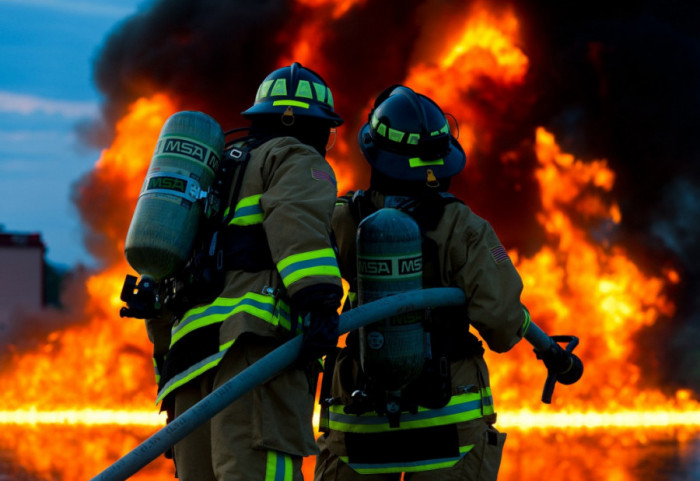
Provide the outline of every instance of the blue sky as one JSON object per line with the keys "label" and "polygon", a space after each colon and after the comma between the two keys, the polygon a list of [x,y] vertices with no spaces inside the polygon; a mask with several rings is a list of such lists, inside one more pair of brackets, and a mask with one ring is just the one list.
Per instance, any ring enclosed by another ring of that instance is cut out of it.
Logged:
{"label": "blue sky", "polygon": [[134,13],[145,0],[0,0],[0,223],[6,231],[23,233],[40,232],[47,247],[46,257],[49,262],[66,266],[78,264],[94,265],[95,261],[83,246],[80,231],[80,218],[70,199],[72,186],[82,175],[91,170],[100,152],[81,144],[75,134],[75,125],[99,115],[100,97],[92,82],[92,62],[106,35],[124,19]]}

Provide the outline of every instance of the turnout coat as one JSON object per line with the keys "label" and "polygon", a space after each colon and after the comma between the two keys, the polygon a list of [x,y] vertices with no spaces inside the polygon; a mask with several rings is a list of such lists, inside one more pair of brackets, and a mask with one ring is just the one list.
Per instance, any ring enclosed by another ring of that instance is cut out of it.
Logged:
{"label": "turnout coat", "polygon": [[[278,137],[267,141],[252,149],[244,171],[239,196],[231,200],[224,217],[226,225],[223,242],[226,248],[226,269],[223,288],[213,301],[195,306],[176,319],[164,318],[146,320],[149,335],[154,344],[154,357],[159,385],[157,402],[165,401],[183,385],[216,368],[226,353],[239,339],[248,334],[275,340],[280,344],[302,332],[298,317],[291,307],[290,299],[303,288],[317,284],[334,284],[341,287],[341,279],[334,249],[331,243],[331,217],[337,194],[336,180],[332,168],[316,150],[292,137]],[[264,418],[267,433],[254,435],[269,440],[269,448],[295,455],[308,455],[316,452],[310,421],[313,408],[313,387],[305,382],[287,392],[267,396]]]}
{"label": "turnout coat", "polygon": [[[351,394],[361,387],[361,368],[355,351],[347,347],[340,352],[334,369],[330,392],[333,403],[322,415],[322,427],[326,432],[319,442],[326,449],[361,474],[424,471],[452,466],[487,437],[487,442],[502,445],[505,435],[494,431],[495,413],[488,372],[480,342],[468,331],[473,326],[492,351],[505,352],[519,342],[530,321],[528,312],[519,299],[524,284],[490,224],[448,193],[435,197],[412,211],[393,199],[391,204],[415,216],[423,235],[423,287],[459,287],[464,291],[469,304],[455,308],[435,309],[432,318],[437,328],[433,338],[450,361],[450,399],[446,406],[435,409],[419,407],[418,413],[402,412],[399,427],[390,427],[388,419],[373,411],[350,415],[344,408],[352,402]],[[388,198],[372,190],[362,193],[362,202],[353,194],[340,198],[333,215],[333,227],[338,242],[340,267],[343,277],[354,287],[356,276],[356,243],[357,227],[360,220],[385,205]],[[405,202],[406,207],[417,203]]]}

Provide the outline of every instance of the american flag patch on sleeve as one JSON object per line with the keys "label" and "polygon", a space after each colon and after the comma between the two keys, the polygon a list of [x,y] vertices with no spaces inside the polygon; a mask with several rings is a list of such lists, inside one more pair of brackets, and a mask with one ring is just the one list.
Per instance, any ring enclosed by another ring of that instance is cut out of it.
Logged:
{"label": "american flag patch on sleeve", "polygon": [[337,188],[337,184],[334,178],[329,174],[328,173],[318,169],[312,167],[311,171],[311,175],[314,180],[324,180],[329,182],[335,186]]}
{"label": "american flag patch on sleeve", "polygon": [[511,261],[506,251],[502,245],[497,246],[490,249],[490,253],[492,258],[497,265],[502,263],[506,261]]}

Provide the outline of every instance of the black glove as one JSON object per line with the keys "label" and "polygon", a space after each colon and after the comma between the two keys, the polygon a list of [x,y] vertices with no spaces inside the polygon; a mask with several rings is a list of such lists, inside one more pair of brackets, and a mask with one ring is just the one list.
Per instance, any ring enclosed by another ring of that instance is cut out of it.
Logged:
{"label": "black glove", "polygon": [[329,284],[322,284],[304,288],[292,298],[292,307],[299,315],[302,324],[303,334],[301,350],[297,362],[297,366],[303,366],[332,352],[337,345],[339,334],[339,316],[337,312],[342,296],[342,288]]}

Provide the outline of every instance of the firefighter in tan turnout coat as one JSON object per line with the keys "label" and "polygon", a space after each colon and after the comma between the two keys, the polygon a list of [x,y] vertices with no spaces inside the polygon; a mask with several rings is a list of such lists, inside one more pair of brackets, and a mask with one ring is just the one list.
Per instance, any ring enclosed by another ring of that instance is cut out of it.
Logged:
{"label": "firefighter in tan turnout coat", "polygon": [[496,418],[482,344],[468,329],[473,325],[492,351],[505,352],[519,342],[530,321],[529,313],[520,301],[522,282],[491,225],[446,191],[451,178],[462,170],[466,161],[465,153],[450,132],[445,115],[432,100],[403,86],[391,86],[380,95],[359,135],[360,146],[372,169],[370,188],[340,198],[333,216],[333,226],[340,253],[339,260],[342,276],[350,282],[352,299],[357,283],[356,237],[359,222],[380,208],[393,207],[407,213],[416,221],[422,233],[423,287],[458,287],[464,290],[469,305],[433,310],[430,321],[433,360],[439,364],[426,365],[423,373],[400,394],[404,408],[393,424],[372,399],[372,387],[362,375],[357,331],[349,334],[346,347],[339,354],[325,387],[321,429],[324,433],[318,440],[321,451],[316,464],[316,481],[378,480],[398,480],[404,472],[406,480],[496,480],[505,437],[492,426]]}
{"label": "firefighter in tan turnout coat", "polygon": [[335,347],[338,337],[338,309],[342,295],[341,278],[331,238],[331,217],[337,194],[335,175],[324,157],[331,129],[343,121],[334,111],[331,91],[318,74],[296,63],[273,72],[261,83],[254,105],[242,114],[251,121],[250,135],[224,153],[242,159],[248,151],[247,163],[232,181],[231,198],[222,229],[225,271],[223,289],[210,301],[193,306],[177,316],[173,325],[167,317],[146,321],[154,347],[159,379],[158,399],[177,416],[244,369],[297,334],[303,333],[302,353],[297,364],[240,398],[174,446],[173,453],[178,476],[184,481],[279,480],[301,480],[302,457],[316,453],[312,422],[318,359]]}

